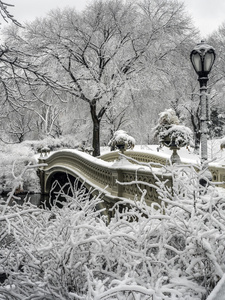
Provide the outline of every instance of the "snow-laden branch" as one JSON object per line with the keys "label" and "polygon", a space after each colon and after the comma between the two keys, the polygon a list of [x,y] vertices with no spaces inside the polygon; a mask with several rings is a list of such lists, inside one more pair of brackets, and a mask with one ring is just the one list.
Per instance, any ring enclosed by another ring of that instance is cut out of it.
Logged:
{"label": "snow-laden branch", "polygon": [[[161,198],[161,203],[153,203],[150,207],[145,204],[145,189],[140,197],[136,196],[135,200],[124,199],[116,203],[112,209],[110,221],[101,215],[102,207],[98,211],[97,207],[105,203],[99,198],[90,198],[90,194],[82,186],[80,191],[77,183],[61,186],[57,183],[52,186],[60,189],[57,197],[63,196],[66,200],[60,209],[53,205],[50,211],[24,205],[22,209],[17,206],[8,207],[0,223],[5,226],[0,232],[0,255],[4,254],[1,264],[7,272],[7,278],[0,288],[0,292],[12,300],[16,291],[19,300],[30,296],[63,299],[123,299],[127,298],[145,300],[150,298],[157,299],[190,299],[199,300],[206,296],[218,282],[225,270],[224,247],[223,243],[225,223],[224,202],[220,190],[211,184],[204,190],[199,184],[199,179],[202,175],[202,170],[196,171],[194,167],[188,166],[177,167],[169,166],[163,168],[163,172],[169,171],[173,180],[173,186],[169,187],[164,184],[163,179],[155,175],[156,182],[155,186]],[[144,181],[133,180],[131,184],[138,184],[141,188]],[[69,195],[63,193],[64,187],[69,187]],[[8,284],[15,286],[12,290],[7,289]]]}
{"label": "snow-laden branch", "polygon": [[9,12],[8,8],[10,7],[13,7],[14,5],[1,1],[0,2],[0,14],[6,23],[7,22],[9,21],[7,20],[11,20],[15,25],[20,26],[22,25],[14,18],[14,16]]}

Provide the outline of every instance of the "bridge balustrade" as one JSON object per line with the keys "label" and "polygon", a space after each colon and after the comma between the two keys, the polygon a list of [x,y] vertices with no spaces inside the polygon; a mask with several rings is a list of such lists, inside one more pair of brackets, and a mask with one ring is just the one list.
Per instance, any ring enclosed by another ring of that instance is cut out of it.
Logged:
{"label": "bridge balustrade", "polygon": [[[131,150],[129,150],[125,152],[125,154],[126,156],[134,159],[140,162],[152,162],[158,164],[158,167],[161,167],[161,165],[165,165],[168,161],[168,158],[160,156],[160,154],[158,155],[155,153],[146,152]],[[117,160],[119,156],[119,152],[117,151],[111,151],[100,156],[101,159],[105,161],[111,162]]]}
{"label": "bridge balustrade", "polygon": [[[42,190],[43,193],[47,194],[50,192],[51,184],[51,178],[56,174],[61,172],[66,173],[78,178],[83,181],[86,187],[93,190],[93,194],[99,193],[99,191],[103,193],[103,197],[110,208],[115,202],[124,198],[133,199],[136,195],[140,198],[141,194],[140,188],[146,189],[147,193],[145,198],[148,205],[154,202],[159,202],[157,190],[153,186],[149,186],[144,183],[155,184],[157,176],[164,181],[167,181],[167,185],[171,187],[171,176],[167,174],[162,175],[159,168],[156,168],[153,174],[148,167],[144,167],[137,171],[137,169],[141,166],[133,164],[123,165],[116,164],[112,161],[105,161],[99,158],[95,158],[85,153],[75,150],[60,150],[47,157],[40,157],[38,162],[47,164],[47,166],[39,168]],[[137,180],[143,182],[138,186],[134,182]],[[117,181],[123,183],[127,183],[129,184],[121,185]]]}
{"label": "bridge balustrade", "polygon": [[[169,155],[167,159],[167,157],[163,157],[154,153],[149,152],[145,152],[130,150],[131,151],[126,151],[125,154],[126,156],[134,159],[140,162],[144,162],[149,163],[147,162],[155,163],[155,167],[161,167],[161,165],[165,165],[169,163]],[[224,165],[220,164],[222,165],[215,164],[212,162],[213,163],[209,163],[209,169],[212,174],[212,178],[213,182],[217,182],[219,186],[225,188],[225,163]],[[119,153],[118,151],[114,151],[101,155],[100,158],[106,161],[114,161],[118,159]]]}

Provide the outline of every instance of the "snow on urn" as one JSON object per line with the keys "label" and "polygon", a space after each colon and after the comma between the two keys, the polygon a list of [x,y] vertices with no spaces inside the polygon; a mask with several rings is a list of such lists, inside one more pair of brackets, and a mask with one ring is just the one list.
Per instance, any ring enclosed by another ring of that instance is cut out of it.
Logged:
{"label": "snow on urn", "polygon": [[133,149],[135,145],[135,139],[127,134],[124,130],[119,130],[114,133],[114,134],[108,145],[111,149],[111,150],[115,149],[119,149],[122,153],[128,149]]}
{"label": "snow on urn", "polygon": [[159,114],[159,118],[157,126],[154,129],[154,134],[158,137],[160,145],[162,145],[170,148],[173,152],[171,158],[171,162],[174,163],[180,163],[180,158],[176,151],[185,146],[189,146],[192,140],[192,133],[191,129],[183,125],[180,125],[179,119],[176,115],[175,111],[172,109],[168,109]]}

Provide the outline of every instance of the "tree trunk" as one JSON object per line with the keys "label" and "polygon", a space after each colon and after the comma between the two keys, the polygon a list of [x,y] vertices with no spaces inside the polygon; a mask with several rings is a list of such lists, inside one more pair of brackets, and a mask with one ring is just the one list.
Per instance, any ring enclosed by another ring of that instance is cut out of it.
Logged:
{"label": "tree trunk", "polygon": [[94,121],[93,119],[93,137],[92,146],[94,150],[93,151],[93,156],[95,156],[95,157],[100,155],[100,121],[95,119]]}
{"label": "tree trunk", "polygon": [[95,156],[95,157],[100,155],[100,123],[101,119],[99,119],[96,113],[96,103],[91,103],[90,107],[91,111],[91,113],[93,124],[93,131],[92,142],[93,152],[93,156]]}
{"label": "tree trunk", "polygon": [[195,137],[194,141],[195,145],[194,148],[194,152],[197,154],[199,154],[200,150],[199,152],[200,147],[201,135],[200,131],[194,133]]}

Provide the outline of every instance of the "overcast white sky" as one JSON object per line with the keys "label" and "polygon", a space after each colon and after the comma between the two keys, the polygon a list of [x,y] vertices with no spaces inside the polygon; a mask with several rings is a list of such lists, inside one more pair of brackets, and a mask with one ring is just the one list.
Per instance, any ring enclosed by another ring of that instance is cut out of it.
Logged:
{"label": "overcast white sky", "polygon": [[[195,25],[200,31],[203,39],[204,38],[218,28],[218,26],[225,22],[225,0],[183,0],[186,6],[187,10],[192,17]],[[68,6],[74,7],[79,11],[85,8],[87,3],[94,0],[9,0],[5,2],[15,5],[15,7],[10,9],[10,11],[15,17],[19,21],[23,23],[25,21],[30,21],[37,17],[44,16],[50,10],[58,7],[61,8]]]}

